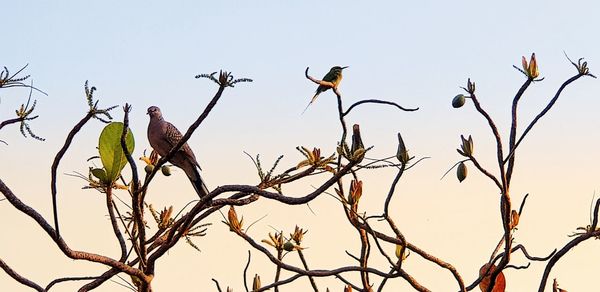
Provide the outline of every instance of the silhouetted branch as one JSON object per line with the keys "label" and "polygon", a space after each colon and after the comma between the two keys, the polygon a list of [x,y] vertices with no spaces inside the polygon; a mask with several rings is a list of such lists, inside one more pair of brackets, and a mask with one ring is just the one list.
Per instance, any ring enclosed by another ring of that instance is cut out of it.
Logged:
{"label": "silhouetted branch", "polygon": [[406,108],[401,106],[396,103],[388,101],[375,99],[367,99],[365,100],[361,100],[353,104],[344,112],[343,112],[342,116],[344,116],[348,115],[353,108],[359,105],[368,103],[383,104],[390,105],[404,111],[415,111],[419,109],[418,107],[416,108]]}

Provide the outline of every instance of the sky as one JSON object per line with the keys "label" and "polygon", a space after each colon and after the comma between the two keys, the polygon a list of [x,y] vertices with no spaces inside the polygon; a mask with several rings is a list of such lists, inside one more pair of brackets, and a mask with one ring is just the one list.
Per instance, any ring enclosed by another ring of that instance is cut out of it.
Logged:
{"label": "sky", "polygon": [[[378,105],[363,105],[348,116],[348,124],[360,124],[365,144],[375,148],[367,155],[374,158],[395,155],[398,131],[402,134],[412,156],[429,157],[403,176],[390,210],[409,241],[454,265],[469,285],[500,239],[499,195],[491,182],[471,168],[467,180],[460,184],[452,174],[440,181],[442,174],[461,158],[456,152],[461,134],[474,136],[476,157],[494,172],[495,144],[486,123],[469,102],[462,109],[453,109],[450,102],[469,78],[476,82],[478,98],[507,138],[512,97],[526,78],[511,66],[520,66],[521,58],[535,52],[544,81],[533,84],[520,102],[520,121],[527,124],[545,105],[563,81],[577,73],[565,57],[565,51],[573,60],[584,56],[594,74],[599,67],[600,43],[596,36],[600,21],[595,15],[600,5],[593,1],[503,1],[495,4],[478,1],[204,1],[91,1],[22,1],[5,2],[0,13],[4,24],[0,48],[0,64],[15,72],[27,63],[26,73],[48,96],[34,92],[39,118],[30,123],[33,132],[47,140],[42,142],[22,137],[16,124],[0,130],[0,165],[0,177],[21,199],[51,220],[50,164],[71,128],[85,115],[87,108],[83,87],[87,79],[96,89],[100,107],[132,103],[131,127],[136,140],[136,158],[148,147],[146,107],[158,105],[166,118],[185,132],[217,90],[216,84],[193,76],[223,69],[255,81],[227,89],[220,101],[189,142],[202,166],[202,174],[210,188],[226,184],[258,184],[256,169],[244,152],[260,156],[266,166],[283,154],[281,171],[303,160],[295,146],[318,147],[324,153],[333,153],[340,134],[334,94],[324,92],[305,114],[301,114],[317,86],[304,78],[306,66],[317,79],[335,65],[347,66],[340,88],[346,106],[363,98],[388,99],[406,107],[420,107],[417,112],[406,112]],[[543,256],[564,245],[575,228],[589,224],[589,207],[600,186],[598,182],[600,157],[597,113],[600,84],[597,79],[583,78],[568,86],[552,111],[539,122],[519,148],[511,191],[514,203],[530,193],[514,239],[534,255]],[[310,231],[305,235],[306,255],[312,268],[326,268],[354,264],[343,250],[358,253],[358,241],[336,200],[324,194],[308,206],[286,206],[265,200],[237,210],[248,223],[260,219],[248,233],[258,241],[277,229],[289,234],[296,224]],[[118,257],[118,246],[109,224],[102,195],[82,188],[85,182],[67,174],[86,171],[94,163],[85,160],[97,154],[97,140],[103,124],[95,120],[86,125],[60,165],[58,178],[61,233],[72,248]],[[211,277],[239,292],[243,290],[242,274],[249,246],[220,223],[221,216],[214,214],[207,236],[195,241],[202,251],[198,252],[182,242],[160,261],[153,285],[155,291],[216,291]],[[5,232],[0,243],[0,257],[22,274],[43,285],[57,277],[97,274],[104,270],[97,265],[66,259],[35,223],[5,202],[0,202],[0,221]],[[591,240],[576,247],[556,265],[550,279],[556,278],[568,291],[589,291],[600,265],[590,257],[598,252],[598,241]],[[155,206],[181,208],[196,195],[181,170],[170,177],[157,177],[147,199]],[[380,213],[385,195],[395,174],[393,169],[379,169],[361,173],[365,189],[360,208],[369,214]],[[432,291],[457,291],[457,286],[450,274],[412,254],[403,267]],[[537,289],[545,263],[532,263],[528,270],[506,270],[507,291],[532,291]],[[27,97],[26,89],[0,90],[0,120],[8,119]],[[262,255],[253,251],[249,275],[260,274],[265,284],[273,277],[274,269]],[[323,176],[289,186],[289,194],[304,194],[327,178]],[[3,291],[30,291],[0,272],[0,286]],[[333,280],[318,279],[319,286],[341,291],[342,284]],[[411,291],[405,282],[396,279],[387,288],[396,291]],[[127,291],[115,283],[108,283],[96,291]],[[55,291],[73,291],[80,283],[59,285]],[[309,288],[305,278],[285,290]],[[527,265],[527,260],[519,255],[513,257],[514,264]],[[112,112],[116,121],[124,117],[119,107]],[[373,259],[379,268],[389,268],[381,259]],[[288,262],[300,265],[291,255]]]}

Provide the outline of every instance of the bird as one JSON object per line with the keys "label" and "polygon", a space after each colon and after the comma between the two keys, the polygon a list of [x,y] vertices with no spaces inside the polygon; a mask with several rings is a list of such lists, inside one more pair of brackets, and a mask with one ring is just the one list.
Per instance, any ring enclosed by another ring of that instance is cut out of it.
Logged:
{"label": "bird", "polygon": [[[342,79],[342,70],[346,68],[348,68],[348,66],[341,67],[339,66],[335,66],[330,69],[330,70],[322,79],[322,81],[330,82],[333,84],[333,88],[337,88]],[[319,94],[331,88],[330,86],[323,85],[319,85],[317,89],[316,90],[315,94],[303,112],[304,113],[309,106],[316,100]]]}
{"label": "bird", "polygon": [[[175,145],[179,143],[183,136],[179,130],[172,124],[163,118],[160,108],[156,106],[150,106],[147,110],[150,120],[148,125],[147,134],[149,142],[153,149],[162,157],[166,156]],[[202,198],[207,195],[209,191],[204,182],[199,172],[201,169],[192,150],[188,144],[184,143],[178,151],[170,158],[169,162],[183,170],[191,182],[197,194]]]}

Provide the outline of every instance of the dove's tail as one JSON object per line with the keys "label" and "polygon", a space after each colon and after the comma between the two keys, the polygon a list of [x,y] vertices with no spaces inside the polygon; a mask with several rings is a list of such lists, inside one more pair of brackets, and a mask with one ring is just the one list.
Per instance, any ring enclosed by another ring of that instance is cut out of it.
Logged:
{"label": "dove's tail", "polygon": [[194,167],[194,171],[193,176],[188,176],[188,177],[194,188],[196,192],[201,199],[205,196],[210,192],[201,177],[198,168]]}

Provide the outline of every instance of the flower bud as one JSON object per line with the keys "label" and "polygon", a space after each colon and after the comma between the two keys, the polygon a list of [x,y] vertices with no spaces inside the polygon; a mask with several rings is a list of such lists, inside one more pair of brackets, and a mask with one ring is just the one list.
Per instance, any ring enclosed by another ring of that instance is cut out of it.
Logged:
{"label": "flower bud", "polygon": [[470,80],[470,77],[468,80],[467,86],[467,90],[471,95],[475,93],[475,87],[476,89],[475,83]]}
{"label": "flower bud", "polygon": [[260,277],[258,274],[255,274],[255,276],[253,280],[252,289],[252,291],[255,291],[261,288],[262,287]]}
{"label": "flower bud", "polygon": [[515,228],[518,224],[519,223],[519,219],[520,215],[519,214],[516,210],[512,210],[511,213],[511,228]]}
{"label": "flower bud", "polygon": [[461,153],[463,156],[470,157],[473,155],[473,148],[474,148],[473,144],[473,140],[470,134],[468,139],[465,139],[463,135],[461,135],[462,144],[461,145],[462,153]]}
{"label": "flower bud", "polygon": [[359,162],[364,158],[365,149],[361,138],[360,129],[358,124],[354,124],[353,127],[351,150],[352,159]]}
{"label": "flower bud", "polygon": [[524,73],[527,75],[530,80],[532,80],[538,77],[539,75],[539,70],[537,65],[537,61],[535,55],[535,53],[532,53],[529,64],[528,64],[526,59],[523,55],[522,60],[522,65]]}
{"label": "flower bud", "polygon": [[396,157],[402,164],[405,164],[411,159],[406,148],[400,133],[398,133],[398,148],[397,152]]}
{"label": "flower bud", "polygon": [[348,198],[348,203],[351,205],[357,205],[359,200],[362,195],[362,181],[352,180],[350,188],[350,190]]}

